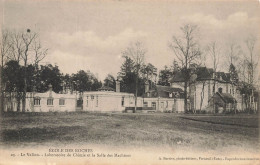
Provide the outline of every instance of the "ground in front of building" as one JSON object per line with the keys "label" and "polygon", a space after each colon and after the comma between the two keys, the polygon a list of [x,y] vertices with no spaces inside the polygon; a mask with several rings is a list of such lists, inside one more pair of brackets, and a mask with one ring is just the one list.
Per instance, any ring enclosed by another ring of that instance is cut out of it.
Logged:
{"label": "ground in front of building", "polygon": [[194,150],[208,151],[210,150],[220,152],[232,148],[232,150],[237,149],[252,152],[258,151],[259,147],[259,124],[257,115],[249,115],[243,114],[228,116],[176,114],[168,113],[141,114],[115,113],[91,113],[81,112],[59,113],[51,112],[53,113],[9,113],[4,115],[1,119],[1,137],[0,142],[2,146],[9,147],[21,147],[26,146],[33,147],[39,145],[80,144],[86,145],[89,144],[100,144],[106,146],[136,146],[140,147],[149,146],[156,146],[161,147],[166,146],[175,149],[180,149],[187,148]]}

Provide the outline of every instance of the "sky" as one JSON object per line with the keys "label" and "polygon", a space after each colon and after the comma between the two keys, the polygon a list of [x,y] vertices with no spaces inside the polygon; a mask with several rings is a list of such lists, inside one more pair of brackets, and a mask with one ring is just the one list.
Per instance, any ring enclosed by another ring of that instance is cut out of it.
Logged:
{"label": "sky", "polygon": [[[227,50],[230,44],[234,43],[240,46],[246,54],[244,41],[251,35],[255,36],[258,40],[254,54],[260,55],[260,39],[260,1],[255,1],[207,1],[147,1],[124,0],[112,1],[71,1],[67,0],[51,1],[27,0],[23,1],[5,0],[1,2],[2,28],[13,29],[22,31],[28,28],[39,33],[43,46],[49,49],[47,57],[42,62],[42,64],[48,63],[57,64],[63,73],[75,73],[80,70],[90,71],[96,75],[102,82],[108,73],[115,76],[120,70],[123,60],[122,53],[130,44],[138,41],[142,42],[147,52],[145,56],[146,63],[151,63],[159,69],[163,69],[165,65],[171,65],[174,59],[174,54],[168,45],[173,35],[177,36],[181,35],[180,27],[188,23],[197,25],[199,30],[196,36],[200,44],[202,50],[204,50],[208,44],[214,41],[218,43],[221,53],[219,71],[225,71],[225,65]],[[213,67],[210,58],[204,53],[206,58],[204,63],[209,67]]]}

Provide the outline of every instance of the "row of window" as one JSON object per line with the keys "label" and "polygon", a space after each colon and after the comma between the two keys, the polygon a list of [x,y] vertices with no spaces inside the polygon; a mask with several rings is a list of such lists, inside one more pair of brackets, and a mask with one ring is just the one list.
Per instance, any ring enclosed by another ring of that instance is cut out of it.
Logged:
{"label": "row of window", "polygon": [[[89,105],[89,96],[85,97],[87,98],[86,103],[87,108]],[[96,107],[98,107],[98,96],[96,96]],[[91,98],[92,101],[94,99],[94,95],[91,95],[90,99]]]}
{"label": "row of window", "polygon": [[[152,107],[156,109],[156,102],[152,102]],[[143,105],[144,107],[148,107],[148,102],[144,102]],[[168,107],[168,103],[167,101],[167,105]]]}
{"label": "row of window", "polygon": [[[34,105],[41,105],[41,98],[34,98]],[[47,101],[47,105],[53,105],[53,100],[55,99],[51,98],[48,98]],[[65,105],[65,99],[59,99],[59,105]]]}
{"label": "row of window", "polygon": [[[121,106],[124,106],[125,102],[124,96],[123,98],[122,96],[121,102]],[[86,96],[87,100],[86,101],[86,105],[88,108],[89,104],[89,96]],[[98,100],[99,102],[98,97],[97,95],[96,98],[96,107],[98,107],[98,102],[99,104]],[[94,98],[93,94],[91,97],[91,100],[95,99]]]}

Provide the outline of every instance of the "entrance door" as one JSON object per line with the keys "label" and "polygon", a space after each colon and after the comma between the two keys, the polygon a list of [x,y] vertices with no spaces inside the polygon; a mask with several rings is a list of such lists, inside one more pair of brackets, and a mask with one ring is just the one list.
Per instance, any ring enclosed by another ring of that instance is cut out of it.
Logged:
{"label": "entrance door", "polygon": [[78,99],[77,102],[76,110],[83,110],[83,99]]}
{"label": "entrance door", "polygon": [[164,102],[161,102],[160,105],[160,110],[162,111],[166,110],[164,108]]}

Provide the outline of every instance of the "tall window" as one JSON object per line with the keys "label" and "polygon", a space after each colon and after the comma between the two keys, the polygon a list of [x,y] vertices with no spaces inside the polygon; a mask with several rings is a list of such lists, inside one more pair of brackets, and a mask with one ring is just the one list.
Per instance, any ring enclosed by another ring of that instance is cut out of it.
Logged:
{"label": "tall window", "polygon": [[47,105],[53,105],[53,98],[48,98],[47,101]]}
{"label": "tall window", "polygon": [[218,92],[221,93],[222,93],[222,88],[218,88]]}
{"label": "tall window", "polygon": [[98,107],[98,96],[96,96],[96,107]]}
{"label": "tall window", "polygon": [[124,97],[122,97],[121,104],[121,106],[124,106]]}
{"label": "tall window", "polygon": [[60,100],[59,98],[59,105],[65,105],[65,99],[61,98]]}
{"label": "tall window", "polygon": [[156,102],[152,102],[152,107],[155,111],[156,109]]}
{"label": "tall window", "polygon": [[144,107],[148,107],[148,102],[145,102],[143,103]]}
{"label": "tall window", "polygon": [[87,97],[86,101],[86,105],[88,108],[88,99],[89,97],[87,95],[86,99]]}
{"label": "tall window", "polygon": [[40,103],[41,99],[38,97],[36,98],[34,98],[34,105],[40,105]]}

